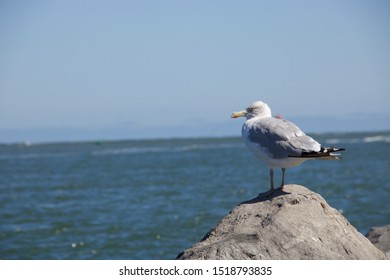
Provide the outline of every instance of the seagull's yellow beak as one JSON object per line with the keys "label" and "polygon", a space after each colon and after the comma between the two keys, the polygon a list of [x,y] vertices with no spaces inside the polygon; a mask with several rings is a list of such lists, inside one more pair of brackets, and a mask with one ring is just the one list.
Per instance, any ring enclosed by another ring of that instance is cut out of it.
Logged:
{"label": "seagull's yellow beak", "polygon": [[233,113],[231,116],[231,118],[235,118],[244,117],[247,113],[247,111],[246,110],[242,110],[244,111],[234,112]]}

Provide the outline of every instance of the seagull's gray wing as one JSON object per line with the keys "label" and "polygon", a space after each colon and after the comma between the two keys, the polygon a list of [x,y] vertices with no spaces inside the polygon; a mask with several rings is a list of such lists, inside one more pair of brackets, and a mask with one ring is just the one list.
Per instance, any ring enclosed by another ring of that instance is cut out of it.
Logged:
{"label": "seagull's gray wing", "polygon": [[304,153],[320,151],[321,145],[313,139],[307,135],[294,124],[288,121],[271,117],[272,118],[260,118],[253,122],[248,126],[249,130],[249,140],[260,145],[265,149],[275,158],[300,157]]}

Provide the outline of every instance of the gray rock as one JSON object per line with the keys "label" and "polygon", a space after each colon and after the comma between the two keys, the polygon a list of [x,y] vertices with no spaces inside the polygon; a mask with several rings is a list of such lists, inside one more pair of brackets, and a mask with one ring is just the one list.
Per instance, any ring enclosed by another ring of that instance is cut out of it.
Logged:
{"label": "gray rock", "polygon": [[370,229],[367,235],[367,238],[380,250],[386,254],[387,258],[389,258],[390,260],[390,225],[386,225],[388,226],[378,227],[374,227]]}
{"label": "gray rock", "polygon": [[385,255],[379,250],[365,237],[361,234],[336,210],[328,205],[326,201],[318,194],[313,192],[302,186],[296,185],[286,185],[283,190],[278,190],[270,197],[265,193],[261,194],[256,198],[242,203],[236,207],[205,235],[203,239],[178,255],[176,259],[202,259],[223,260],[234,259],[238,260],[255,259],[386,259]]}

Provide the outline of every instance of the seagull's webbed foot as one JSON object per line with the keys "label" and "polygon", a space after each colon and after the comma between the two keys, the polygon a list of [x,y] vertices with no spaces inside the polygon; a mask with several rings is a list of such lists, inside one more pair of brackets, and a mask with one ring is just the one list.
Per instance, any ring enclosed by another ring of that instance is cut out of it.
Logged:
{"label": "seagull's webbed foot", "polygon": [[265,195],[267,197],[272,196],[270,195],[274,194],[275,190],[272,185],[271,188],[267,191],[263,193],[259,194],[261,195]]}
{"label": "seagull's webbed foot", "polygon": [[[268,197],[274,194],[275,192],[275,190],[273,180],[274,173],[273,168],[270,168],[270,173],[269,171],[270,179],[270,188],[267,192],[263,193],[260,193],[260,195],[266,195],[264,196]],[[285,169],[281,169],[283,170],[283,179],[282,184],[280,188],[283,188],[284,184],[284,173]]]}

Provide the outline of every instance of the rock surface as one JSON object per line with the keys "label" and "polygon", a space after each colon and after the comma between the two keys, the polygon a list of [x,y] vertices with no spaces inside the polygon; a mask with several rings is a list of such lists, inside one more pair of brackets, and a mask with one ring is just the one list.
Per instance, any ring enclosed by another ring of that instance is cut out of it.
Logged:
{"label": "rock surface", "polygon": [[385,253],[386,257],[390,259],[390,225],[386,225],[388,226],[378,227],[374,227],[370,229],[367,235],[367,238],[380,250]]}
{"label": "rock surface", "polygon": [[238,260],[253,259],[386,259],[385,255],[379,250],[365,237],[361,234],[335,209],[329,206],[325,200],[318,194],[313,192],[302,186],[296,185],[286,185],[283,190],[278,190],[270,196],[265,193],[261,194],[256,198],[242,203],[236,207],[220,221],[218,225],[209,231],[202,240],[178,255],[176,259],[202,259],[223,260],[234,259]]}

